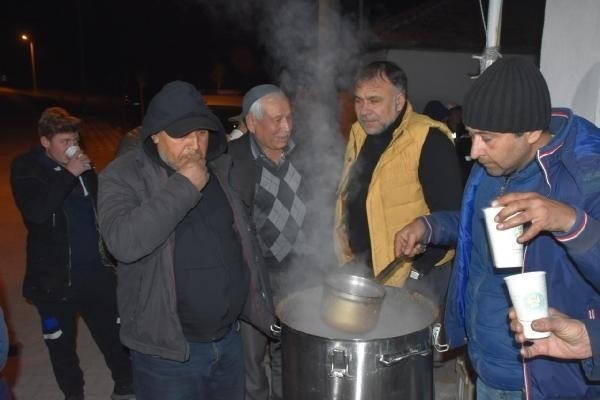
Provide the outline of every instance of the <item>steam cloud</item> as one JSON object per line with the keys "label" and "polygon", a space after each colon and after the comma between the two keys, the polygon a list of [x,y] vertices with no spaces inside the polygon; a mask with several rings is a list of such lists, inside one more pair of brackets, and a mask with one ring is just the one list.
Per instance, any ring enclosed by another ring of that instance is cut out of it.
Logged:
{"label": "steam cloud", "polygon": [[311,196],[307,205],[308,238],[306,248],[299,250],[309,257],[311,265],[296,265],[280,284],[283,297],[294,291],[299,281],[304,286],[321,282],[323,276],[314,271],[326,272],[337,264],[334,254],[333,237],[335,193],[340,177],[345,143],[340,128],[340,93],[350,88],[354,74],[361,60],[359,56],[363,50],[356,26],[334,9],[309,0],[268,0],[257,2],[242,0],[195,0],[203,5],[215,20],[226,18],[242,28],[246,26],[258,33],[260,44],[266,49],[269,59],[264,60],[278,80],[277,84],[290,96],[294,105],[294,139],[308,158],[301,164],[308,167],[301,171],[310,182]]}

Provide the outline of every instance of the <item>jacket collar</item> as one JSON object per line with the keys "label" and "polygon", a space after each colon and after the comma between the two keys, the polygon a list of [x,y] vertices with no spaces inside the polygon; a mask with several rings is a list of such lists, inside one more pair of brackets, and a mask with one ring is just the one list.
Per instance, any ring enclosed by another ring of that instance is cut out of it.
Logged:
{"label": "jacket collar", "polygon": [[62,170],[63,167],[56,162],[56,161],[52,159],[47,155],[45,150],[41,144],[37,144],[32,147],[31,152],[35,160],[46,169],[58,171]]}
{"label": "jacket collar", "polygon": [[549,170],[554,165],[561,162],[563,152],[559,150],[564,146],[565,146],[572,121],[573,114],[571,110],[562,108],[563,109],[553,109],[552,112],[549,130],[553,137],[549,143],[538,150],[536,158],[544,174],[544,178],[548,186],[551,187],[551,183],[549,177]]}
{"label": "jacket collar", "polygon": [[413,109],[411,104],[407,99],[403,108],[397,118],[387,129],[392,129],[393,133],[392,141],[394,140],[401,135],[401,134],[405,129],[413,113]]}
{"label": "jacket collar", "polygon": [[[249,138],[252,156],[254,160],[261,159],[274,165],[273,161],[268,158],[256,140],[253,133],[246,134]],[[281,164],[288,158],[290,153],[292,152],[296,145],[292,137],[290,137],[287,145],[283,151],[282,157],[279,164]]]}

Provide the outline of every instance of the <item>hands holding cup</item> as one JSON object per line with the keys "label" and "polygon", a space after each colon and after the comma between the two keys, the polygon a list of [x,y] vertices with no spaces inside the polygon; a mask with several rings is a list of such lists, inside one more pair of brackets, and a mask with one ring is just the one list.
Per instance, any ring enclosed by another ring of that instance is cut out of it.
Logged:
{"label": "hands holding cup", "polygon": [[523,224],[502,230],[498,229],[497,217],[504,207],[489,207],[483,209],[489,246],[491,251],[494,265],[497,268],[507,268],[522,267],[523,263],[523,245],[518,242],[518,238],[523,234]]}
{"label": "hands holding cup", "polygon": [[84,172],[92,168],[91,161],[87,155],[82,151],[80,147],[76,145],[72,145],[65,150],[65,155],[69,160],[65,166],[65,168],[75,176],[80,176]]}
{"label": "hands holding cup", "polygon": [[[549,308],[549,316],[531,322],[531,327],[537,331],[544,332],[549,334],[548,338],[532,341],[532,345],[521,347],[521,355],[526,358],[541,356],[548,356],[566,359],[584,359],[592,356],[592,351],[591,344],[586,327],[583,322],[569,317],[552,308]],[[524,332],[524,325],[518,320],[516,309],[512,308],[509,311],[510,326],[515,335],[515,339],[519,344],[528,341]]]}
{"label": "hands holding cup", "polygon": [[532,328],[532,321],[548,316],[548,301],[546,283],[546,271],[534,271],[503,277],[507,286],[511,301],[516,312],[517,317],[522,325],[522,330],[523,334],[526,339],[538,339],[550,336],[550,332],[539,331]]}
{"label": "hands holding cup", "polygon": [[505,230],[510,229],[519,225],[527,224],[527,227],[518,238],[518,243],[524,243],[536,237],[539,233],[544,231],[555,232],[567,232],[572,228],[576,220],[576,211],[569,205],[543,196],[537,193],[531,192],[517,192],[506,194],[497,198],[492,204],[493,207],[502,207],[495,217],[495,221],[499,230]]}

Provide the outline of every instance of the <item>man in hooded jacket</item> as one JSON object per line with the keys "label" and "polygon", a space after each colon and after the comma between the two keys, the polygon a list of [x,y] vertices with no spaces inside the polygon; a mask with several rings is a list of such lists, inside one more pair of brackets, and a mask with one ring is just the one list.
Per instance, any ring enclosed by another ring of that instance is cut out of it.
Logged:
{"label": "man in hooded jacket", "polygon": [[122,322],[121,339],[132,351],[135,390],[138,398],[164,400],[185,398],[242,399],[244,392],[244,364],[238,319],[243,318],[267,333],[273,318],[269,285],[254,228],[241,201],[228,185],[229,157],[225,155],[226,135],[217,118],[205,105],[200,93],[189,83],[177,81],[167,84],[152,100],[143,121],[140,144],[111,163],[101,174],[99,202],[100,226],[108,247],[118,261],[118,302]]}

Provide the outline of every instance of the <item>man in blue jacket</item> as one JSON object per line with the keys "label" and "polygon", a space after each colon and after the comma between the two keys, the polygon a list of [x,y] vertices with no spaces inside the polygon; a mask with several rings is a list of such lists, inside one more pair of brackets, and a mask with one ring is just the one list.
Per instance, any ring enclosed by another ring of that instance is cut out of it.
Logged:
{"label": "man in blue jacket", "polygon": [[460,212],[439,212],[416,220],[396,234],[396,254],[410,254],[418,251],[423,243],[448,244],[457,242],[457,257],[448,292],[445,323],[448,342],[453,348],[467,343],[469,356],[477,375],[477,399],[521,399],[523,390],[529,399],[575,398],[600,396],[600,386],[587,382],[578,362],[541,358],[521,360],[506,317],[510,303],[502,277],[520,271],[494,269],[485,232],[482,210],[491,204],[504,207],[497,216],[497,229],[505,229],[525,223],[525,231],[518,240],[525,245],[523,271],[546,270],[549,304],[576,319],[593,319],[600,310],[600,269],[596,267],[600,252],[600,173],[600,129],[566,109],[551,110],[548,87],[539,70],[531,63],[519,58],[505,58],[494,63],[474,83],[466,95],[464,103],[464,122],[473,141],[471,157],[479,162],[473,168],[466,186]]}

